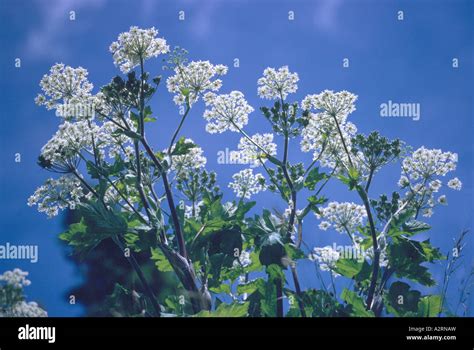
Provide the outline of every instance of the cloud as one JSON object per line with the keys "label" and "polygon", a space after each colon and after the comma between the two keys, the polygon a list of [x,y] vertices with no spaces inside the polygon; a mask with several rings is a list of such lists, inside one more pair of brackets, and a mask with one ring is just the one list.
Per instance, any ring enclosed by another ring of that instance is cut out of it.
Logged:
{"label": "cloud", "polygon": [[212,18],[218,7],[219,3],[218,1],[206,1],[208,2],[203,2],[196,8],[191,20],[191,33],[197,37],[202,38],[207,37],[211,30]]}
{"label": "cloud", "polygon": [[45,58],[63,56],[67,54],[67,49],[63,34],[67,25],[71,25],[69,18],[69,12],[73,10],[77,12],[85,8],[100,8],[105,4],[107,0],[53,0],[45,1],[37,0],[35,5],[39,14],[40,20],[39,26],[34,28],[28,33],[24,48],[26,53],[33,56],[38,59]]}
{"label": "cloud", "polygon": [[343,1],[341,0],[323,0],[318,3],[314,18],[314,22],[317,28],[322,31],[329,33],[333,33],[337,31],[338,27],[337,15],[342,5]]}

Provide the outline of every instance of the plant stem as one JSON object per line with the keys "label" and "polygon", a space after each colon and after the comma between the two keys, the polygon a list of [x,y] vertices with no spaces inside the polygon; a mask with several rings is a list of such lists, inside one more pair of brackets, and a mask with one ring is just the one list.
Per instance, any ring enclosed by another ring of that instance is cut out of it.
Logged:
{"label": "plant stem", "polygon": [[363,202],[367,215],[369,223],[373,249],[374,253],[372,274],[367,296],[366,305],[367,310],[371,310],[374,295],[376,288],[377,281],[378,277],[380,256],[380,251],[378,245],[377,236],[373,219],[370,206],[368,199],[367,194],[362,188],[359,188],[358,192]]}
{"label": "plant stem", "polygon": [[[135,271],[142,284],[145,293],[150,301],[157,316],[160,317],[161,315],[161,309],[152,290],[149,285],[142,271],[140,266],[133,255],[130,251],[130,256],[126,256],[127,259],[132,267]],[[121,241],[119,236],[114,236],[113,240],[117,245],[123,254],[126,248]]]}
{"label": "plant stem", "polygon": [[190,107],[188,103],[187,106],[187,107],[185,112],[181,119],[180,123],[178,127],[175,131],[171,140],[168,150],[167,154],[171,154],[172,147],[181,129],[188,114],[190,110]]}
{"label": "plant stem", "polygon": [[276,278],[274,282],[276,287],[276,298],[277,296],[276,305],[276,317],[283,317],[283,300],[282,283],[282,279],[278,277],[279,278]]}
{"label": "plant stem", "polygon": [[297,272],[296,267],[293,263],[290,267],[295,287],[296,292],[298,299],[298,304],[300,311],[302,317],[306,317],[306,314],[302,298],[302,294],[301,290],[298,276]]}
{"label": "plant stem", "polygon": [[162,165],[155,155],[145,138],[141,138],[141,141],[145,149],[160,172],[163,182],[165,190],[166,197],[170,208],[171,216],[175,230],[176,235],[178,242],[179,253],[187,259],[188,257],[184,237],[176,210],[174,201],[170,186],[168,181],[166,172],[164,170]]}

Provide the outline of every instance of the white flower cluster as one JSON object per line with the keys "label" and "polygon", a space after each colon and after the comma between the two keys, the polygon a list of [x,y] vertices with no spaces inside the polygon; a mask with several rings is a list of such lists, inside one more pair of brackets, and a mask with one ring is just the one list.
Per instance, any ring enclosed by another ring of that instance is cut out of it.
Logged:
{"label": "white flower cluster", "polygon": [[[40,307],[38,305],[36,302],[31,302],[21,301],[16,303],[11,307],[7,309],[4,315],[6,317],[48,317],[47,312]],[[1,318],[1,313],[0,316]]]}
{"label": "white flower cluster", "polygon": [[205,93],[207,91],[218,91],[222,85],[222,81],[219,79],[213,79],[217,76],[222,76],[226,74],[228,70],[228,67],[224,65],[214,65],[207,61],[193,61],[186,65],[179,65],[174,68],[175,74],[167,79],[167,88],[170,93],[175,93],[174,102],[178,105],[183,105],[186,101],[186,93],[188,96],[188,102],[191,105],[198,101],[200,95]]}
{"label": "white flower cluster", "polygon": [[71,174],[67,174],[57,179],[47,179],[44,185],[40,186],[28,200],[28,206],[38,205],[38,212],[45,212],[49,218],[56,216],[60,210],[67,208],[74,210],[83,198],[91,198],[92,193],[85,194],[80,181]]}
{"label": "white flower cluster", "polygon": [[449,188],[460,191],[462,188],[462,182],[456,177],[450,180],[449,180],[447,184]]}
{"label": "white flower cluster", "polygon": [[[316,262],[319,266],[322,271],[332,271],[335,267],[336,262],[340,259],[340,253],[336,250],[334,250],[330,245],[325,247],[315,247],[312,252],[310,252],[308,256],[309,260]],[[334,276],[338,276],[337,272]]]}
{"label": "white flower cluster", "polygon": [[455,170],[459,156],[455,153],[449,152],[443,152],[438,149],[426,149],[425,147],[421,147],[412,153],[413,154],[403,160],[402,169],[403,173],[411,180],[415,181],[420,180],[429,179],[436,175],[437,176],[444,176],[448,173]]}
{"label": "white flower cluster", "polygon": [[[250,137],[252,141],[245,137],[242,137],[238,145],[239,153],[239,159],[245,160],[245,164],[246,163],[251,165],[249,166],[256,167],[267,161],[266,155],[276,156],[277,151],[277,145],[273,141],[274,135],[270,133],[261,134],[257,133]],[[259,145],[260,147],[255,146]]]}
{"label": "white flower cluster", "polygon": [[49,161],[54,164],[60,164],[70,159],[75,157],[84,149],[89,148],[92,144],[92,134],[99,134],[100,129],[96,124],[92,124],[92,130],[86,121],[70,122],[66,121],[60,125],[58,130],[53,136],[43,147],[41,151],[41,155],[44,159]]}
{"label": "white flower cluster", "polygon": [[[39,307],[36,302],[17,301],[19,297],[23,298],[23,288],[30,285],[31,281],[27,279],[29,273],[18,268],[16,268],[12,271],[7,271],[0,275],[0,290],[2,289],[2,285],[6,286],[10,286],[17,289],[13,294],[10,291],[7,295],[6,305],[1,305],[4,307],[0,307],[0,317],[47,317],[46,311]],[[10,301],[7,300],[12,297],[15,301]]]}
{"label": "white flower cluster", "polygon": [[204,202],[202,201],[198,201],[200,202],[195,203],[192,205],[185,205],[184,216],[185,218],[190,219],[197,217],[198,217],[201,211],[201,204],[202,206]]}
{"label": "white flower cluster", "polygon": [[320,223],[319,228],[323,230],[326,230],[332,226],[340,233],[347,233],[351,234],[356,231],[359,226],[363,224],[363,221],[367,216],[366,210],[363,206],[348,202],[338,203],[340,202],[330,202],[326,207],[320,209],[320,214],[316,214],[317,219],[326,219]]}
{"label": "white flower cluster", "polygon": [[[93,110],[94,99],[91,95],[93,85],[87,80],[88,71],[81,67],[75,68],[59,63],[51,67],[50,73],[44,75],[40,82],[40,86],[43,90],[43,94],[39,94],[35,99],[36,105],[44,105],[48,110],[55,109],[63,110],[65,106],[82,106],[82,109]],[[60,112],[57,115],[67,117],[66,113]]]}
{"label": "white flower cluster", "polygon": [[29,274],[29,273],[18,268],[16,268],[12,271],[7,271],[0,275],[0,282],[3,282],[16,288],[22,288],[31,284],[31,281],[26,278]]}
{"label": "white flower cluster", "polygon": [[288,68],[288,66],[283,66],[277,70],[269,67],[265,69],[263,73],[263,77],[259,78],[258,83],[258,95],[262,98],[273,100],[282,98],[281,99],[285,100],[289,93],[293,93],[297,91],[298,88],[297,83],[299,80],[298,73],[291,73]]}
{"label": "white flower cluster", "polygon": [[[409,193],[415,196],[414,199],[418,208],[422,209],[422,215],[430,218],[433,214],[433,209],[437,203],[442,204],[447,204],[446,196],[442,195],[435,199],[435,194],[441,190],[442,186],[442,182],[438,177],[443,177],[456,169],[458,158],[457,153],[448,152],[444,152],[438,149],[428,149],[421,147],[412,153],[412,155],[404,159],[402,165],[402,174],[398,183],[401,188],[407,188]],[[447,182],[448,187],[454,190],[461,190],[463,183],[456,177]]]}
{"label": "white flower cluster", "polygon": [[[309,123],[302,131],[302,139],[300,144],[302,152],[313,152],[313,159],[319,158],[320,164],[325,167],[334,168],[338,165],[338,169],[349,165],[349,161],[348,156],[341,138],[338,127],[333,118],[326,113],[311,113],[309,117]],[[351,139],[355,136],[357,129],[353,123],[349,122],[345,122],[338,125],[344,139],[345,145],[350,153],[352,144]],[[351,159],[355,164],[356,162],[353,156]],[[357,167],[354,163],[353,165]]]}
{"label": "white flower cluster", "polygon": [[[322,166],[333,168],[337,167],[341,170],[350,165],[349,157],[346,151],[351,152],[351,140],[358,130],[353,123],[347,121],[348,115],[355,110],[355,102],[358,96],[346,91],[335,92],[326,90],[319,94],[307,95],[302,102],[302,108],[309,111],[316,109],[317,113],[311,113],[309,117],[309,122],[302,132],[301,151],[306,152],[313,151],[313,159],[319,158]],[[351,156],[352,165],[363,173],[363,162],[358,162],[356,157]]]}
{"label": "white flower cluster", "polygon": [[243,93],[239,91],[233,91],[229,94],[225,94],[217,95],[213,93],[207,93],[204,98],[207,106],[212,108],[210,109],[206,109],[203,116],[208,122],[206,126],[206,131],[210,133],[221,133],[227,130],[237,132],[248,123],[248,115],[254,110],[245,99]]}
{"label": "white flower cluster", "polygon": [[250,252],[243,249],[239,257],[239,258],[234,261],[233,266],[234,268],[237,267],[241,266],[244,267],[244,268],[249,266],[252,262],[250,256]]}
{"label": "white flower cluster", "polygon": [[229,188],[233,189],[234,193],[236,193],[237,197],[249,199],[252,195],[260,192],[266,190],[266,187],[264,183],[264,178],[262,174],[258,173],[253,175],[253,169],[245,169],[237,173],[232,176],[233,182],[229,183]]}
{"label": "white flower cluster", "polygon": [[113,56],[115,66],[120,66],[120,70],[124,73],[127,73],[135,67],[140,65],[141,61],[153,57],[169,52],[169,47],[164,38],[157,38],[158,30],[153,27],[148,29],[141,29],[133,25],[128,32],[121,33],[118,37],[118,41],[112,43],[109,49]]}
{"label": "white flower cluster", "polygon": [[[113,158],[115,155],[123,153],[122,146],[130,142],[130,139],[124,135],[115,133],[119,127],[112,122],[108,121],[104,123],[100,126],[92,121],[84,120],[80,120],[75,122],[64,121],[59,127],[57,132],[53,136],[43,147],[41,151],[41,156],[46,160],[59,167],[70,164],[71,160],[75,159],[83,150],[91,154],[93,153],[93,146],[94,144],[99,156],[104,157],[106,148],[108,148],[109,156]],[[67,172],[67,169],[62,169]]]}
{"label": "white flower cluster", "polygon": [[339,92],[335,92],[330,90],[326,90],[319,94],[307,95],[302,102],[302,108],[306,110],[317,110],[337,117],[339,122],[344,123],[347,117],[347,116],[355,110],[355,102],[358,96],[344,90]]}
{"label": "white flower cluster", "polygon": [[[207,162],[207,158],[203,154],[203,148],[195,146],[189,149],[186,154],[180,155],[173,155],[171,158],[171,170],[175,172],[179,176],[183,174],[186,174],[193,170],[205,167]],[[193,139],[188,138],[183,142],[188,143],[194,144]],[[172,148],[172,152],[175,147],[175,145]]]}

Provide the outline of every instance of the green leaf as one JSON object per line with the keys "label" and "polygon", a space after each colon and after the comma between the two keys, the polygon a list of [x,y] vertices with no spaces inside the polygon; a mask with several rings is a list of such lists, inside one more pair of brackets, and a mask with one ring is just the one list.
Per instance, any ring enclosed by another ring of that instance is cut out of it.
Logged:
{"label": "green leaf", "polygon": [[410,290],[410,286],[403,282],[397,281],[391,284],[388,294],[385,296],[387,307],[387,311],[391,312],[396,316],[400,316],[411,315],[411,313],[416,312],[418,308],[418,304],[420,300],[421,292],[414,290]]}
{"label": "green leaf", "polygon": [[215,311],[202,311],[193,316],[196,317],[244,317],[248,315],[249,303],[247,302],[245,303],[235,303],[229,304],[221,303]]}
{"label": "green leaf", "polygon": [[223,283],[222,284],[216,287],[213,287],[209,288],[210,291],[214,293],[219,294],[226,293],[224,294],[230,295],[231,293],[231,289],[229,285],[230,284]]}
{"label": "green leaf", "polygon": [[75,223],[70,225],[67,231],[59,235],[60,239],[68,243],[68,245],[72,246],[74,253],[78,255],[80,259],[84,259],[85,255],[98,245],[102,240],[109,237],[108,235],[104,234],[91,234],[88,232],[88,228],[85,224],[83,218],[79,223]]}
{"label": "green leaf", "polygon": [[[305,311],[307,317],[345,317],[349,316],[350,308],[339,303],[333,295],[328,292],[321,290],[309,289],[301,293],[301,298]],[[298,300],[298,296],[293,291],[285,290],[285,294],[293,296],[295,302],[291,306],[286,316],[287,317],[301,317],[301,314],[297,300]]]}
{"label": "green leaf", "polygon": [[187,140],[183,137],[181,137],[176,143],[173,148],[171,154],[175,156],[180,155],[184,155],[188,153],[190,149],[194,148],[197,146],[191,141]]}
{"label": "green leaf", "polygon": [[102,203],[96,202],[82,203],[79,209],[84,219],[84,222],[87,226],[87,231],[92,234],[110,235],[117,235],[126,234],[128,226],[126,221],[120,213],[104,207]]}
{"label": "green leaf", "polygon": [[366,310],[365,303],[361,297],[356,293],[345,288],[341,295],[341,299],[343,300],[351,306],[351,316],[362,317],[373,317],[374,315],[372,311]]}
{"label": "green leaf", "polygon": [[264,287],[266,281],[260,278],[259,278],[257,279],[256,279],[246,283],[240,284],[237,287],[237,293],[241,295],[245,293],[250,294],[254,293],[256,291],[260,288]]}
{"label": "green leaf", "polygon": [[274,264],[278,265],[283,266],[283,259],[286,255],[286,251],[284,245],[281,240],[281,236],[277,233],[274,233],[267,236],[262,245],[260,250],[259,259],[262,265],[267,266]]}
{"label": "green leaf", "polygon": [[336,265],[334,270],[341,275],[342,275],[348,278],[353,278],[361,271],[363,266],[363,262],[358,262],[357,260],[353,259],[340,259],[336,262],[335,266]]}
{"label": "green leaf", "polygon": [[419,317],[437,317],[439,314],[441,310],[441,306],[442,300],[440,295],[428,295],[430,296],[425,296],[421,298],[418,304],[418,313],[417,313]]}
{"label": "green leaf", "polygon": [[151,248],[151,258],[155,263],[155,265],[159,271],[164,272],[173,272],[174,270],[168,259],[166,257],[160,248]]}
{"label": "green leaf", "polygon": [[285,280],[285,275],[282,269],[279,265],[275,264],[273,264],[266,267],[266,271],[268,275],[268,282],[272,282],[276,280],[286,281]]}
{"label": "green leaf", "polygon": [[409,232],[413,234],[429,230],[432,227],[428,224],[420,221],[414,220],[402,224],[402,229],[407,232]]}
{"label": "green leaf", "polygon": [[423,242],[419,242],[402,238],[401,239],[393,238],[393,243],[388,248],[389,260],[398,277],[405,277],[426,286],[433,286],[435,283],[427,267],[422,265],[421,264],[439,259],[442,257],[438,249],[433,248],[427,240]]}
{"label": "green leaf", "polygon": [[314,190],[317,183],[327,178],[327,175],[324,173],[319,173],[319,168],[315,166],[308,174],[304,182],[304,187],[310,190]]}

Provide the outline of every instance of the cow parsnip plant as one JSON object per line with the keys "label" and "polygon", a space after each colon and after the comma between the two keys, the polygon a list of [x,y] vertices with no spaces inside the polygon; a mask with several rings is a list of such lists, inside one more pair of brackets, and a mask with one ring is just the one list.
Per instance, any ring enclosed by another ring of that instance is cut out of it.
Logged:
{"label": "cow parsnip plant", "polygon": [[[220,92],[227,67],[204,61],[188,61],[184,49],[170,50],[164,38],[158,38],[158,30],[132,27],[110,46],[114,61],[122,72],[95,94],[86,69],[56,64],[40,83],[43,93],[36,98],[36,103],[56,112],[61,123],[57,132],[42,149],[38,162],[41,167],[59,175],[46,181],[28,200],[51,218],[66,208],[79,212],[81,219],[60,236],[79,254],[86,254],[103,240],[112,240],[130,262],[142,284],[140,291],[116,290],[114,294],[133,293],[142,299],[139,310],[131,310],[128,315],[169,316],[381,316],[436,316],[444,312],[442,295],[423,295],[412,287],[436,285],[426,265],[445,258],[428,240],[420,241],[413,236],[431,227],[420,219],[432,216],[434,208],[447,203],[442,181],[456,169],[458,154],[422,147],[413,151],[399,140],[390,140],[375,132],[363,136],[348,118],[355,109],[356,95],[346,91],[309,94],[301,101],[290,100],[298,88],[299,76],[287,67],[265,69],[258,82],[258,95],[266,101],[257,113],[240,91]],[[234,175],[229,186],[236,197],[225,199],[219,187],[216,173],[206,169],[206,159],[197,143],[181,135],[181,129],[196,104],[205,104],[206,131],[210,133],[235,133],[242,135],[235,154],[249,166]],[[158,150],[149,142],[158,137],[147,132],[147,125],[156,121],[149,102],[161,88],[162,77],[151,78],[145,67],[146,61],[167,54],[166,67],[171,74],[166,80],[166,88],[182,112],[176,129],[164,150]],[[349,237],[354,247],[363,252],[362,259],[349,259],[332,247],[307,248],[304,242],[304,217],[315,214],[320,227],[308,227],[313,231],[333,230]],[[301,259],[312,259],[320,272],[349,281],[339,294],[334,285],[305,290],[301,289],[297,271]],[[175,275],[179,288],[176,295],[162,295],[150,284],[134,256],[138,252],[147,252],[159,271]],[[401,163],[401,175],[397,191],[390,194],[373,195],[370,186],[381,169],[393,161]],[[339,181],[358,196],[358,203],[340,202],[341,198],[328,199],[324,189],[328,181]],[[273,212],[250,200],[253,195],[265,190],[273,192],[288,208],[282,213]],[[245,129],[250,116],[260,113],[268,122],[268,130],[250,136]],[[289,155],[290,139],[292,144],[299,141],[301,151],[313,154],[310,164],[290,162]],[[447,188],[461,190],[461,180],[449,177]],[[289,307],[284,309],[284,300],[288,300]],[[277,150],[277,138],[283,147]]]}

